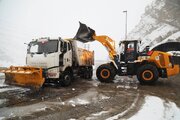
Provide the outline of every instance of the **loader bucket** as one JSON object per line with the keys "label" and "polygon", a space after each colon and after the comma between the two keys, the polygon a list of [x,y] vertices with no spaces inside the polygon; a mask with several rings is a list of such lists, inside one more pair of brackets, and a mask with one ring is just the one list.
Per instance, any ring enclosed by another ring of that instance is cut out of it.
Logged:
{"label": "loader bucket", "polygon": [[42,72],[42,68],[26,67],[19,67],[11,66],[10,68],[2,70],[0,70],[0,72],[5,73],[5,82],[6,84],[22,86],[27,87],[31,87],[37,89],[38,89],[42,86],[45,81],[45,79],[43,77]]}
{"label": "loader bucket", "polygon": [[93,35],[94,36],[95,35],[95,31],[89,27],[88,27],[84,24],[80,22],[79,21],[80,26],[75,37],[73,38],[76,40],[78,40],[85,43],[88,42],[94,41]]}

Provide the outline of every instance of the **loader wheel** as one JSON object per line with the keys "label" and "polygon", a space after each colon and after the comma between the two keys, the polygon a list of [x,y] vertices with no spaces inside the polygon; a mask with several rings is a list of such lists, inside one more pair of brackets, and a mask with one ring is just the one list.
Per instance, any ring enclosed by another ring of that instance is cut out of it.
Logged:
{"label": "loader wheel", "polygon": [[102,82],[106,82],[107,83],[112,82],[112,81],[114,78],[116,74],[115,69],[114,67],[109,64],[104,64],[100,66],[99,66],[96,72],[96,75],[98,79]]}
{"label": "loader wheel", "polygon": [[65,71],[62,76],[61,79],[61,84],[64,88],[65,87],[70,85],[72,80],[72,77],[70,73],[71,72]]}
{"label": "loader wheel", "polygon": [[153,65],[147,64],[148,65],[144,65],[139,68],[137,72],[137,77],[140,83],[140,84],[145,85],[152,85],[153,84],[158,80],[159,76],[157,68]]}

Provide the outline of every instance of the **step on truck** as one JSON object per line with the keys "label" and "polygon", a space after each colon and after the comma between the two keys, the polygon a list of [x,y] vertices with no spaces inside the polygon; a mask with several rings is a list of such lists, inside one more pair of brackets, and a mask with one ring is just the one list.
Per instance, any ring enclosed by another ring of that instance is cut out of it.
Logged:
{"label": "step on truck", "polygon": [[60,38],[56,39],[45,38],[41,38],[31,41],[28,45],[26,59],[26,66],[10,66],[9,68],[1,70],[0,72],[6,73],[5,74],[5,83],[9,84],[13,84],[23,86],[29,86],[34,88],[40,88],[44,83],[48,83],[52,82],[59,85],[63,86],[67,86],[70,85],[72,80],[74,76],[79,76],[86,79],[91,79],[92,75],[93,75],[94,55],[94,51],[90,51],[86,49],[80,48],[77,45],[77,40],[71,39],[64,39]]}

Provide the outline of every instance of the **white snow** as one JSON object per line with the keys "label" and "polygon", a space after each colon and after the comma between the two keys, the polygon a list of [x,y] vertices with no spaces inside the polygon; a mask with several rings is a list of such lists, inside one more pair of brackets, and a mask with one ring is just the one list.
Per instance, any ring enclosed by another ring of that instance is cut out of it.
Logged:
{"label": "white snow", "polygon": [[77,120],[73,118],[69,118],[71,119],[67,119],[70,120]]}
{"label": "white snow", "polygon": [[100,115],[105,114],[109,112],[107,111],[100,111],[102,112],[94,113],[93,112],[92,116],[102,116]]}
{"label": "white snow", "polygon": [[100,117],[104,115],[105,114],[110,112],[108,111],[102,111],[100,112],[94,113],[89,116],[90,117],[85,118],[85,120],[97,120],[99,116]]}
{"label": "white snow", "polygon": [[160,10],[165,6],[165,2],[162,1],[164,0],[159,0],[161,1],[153,1],[152,3],[152,7],[155,7],[155,9]]}
{"label": "white snow", "polygon": [[24,91],[28,91],[31,90],[27,88],[15,87],[8,87],[10,88],[6,87],[8,88],[2,88],[0,89],[0,93],[13,90],[20,90],[26,92]]}
{"label": "white snow", "polygon": [[8,85],[4,83],[4,80],[0,80],[0,88],[5,87],[9,86]]}
{"label": "white snow", "polygon": [[149,15],[145,15],[143,16],[142,16],[141,20],[138,25],[134,28],[128,36],[128,39],[131,39],[144,40],[144,38],[147,33],[147,31],[148,33],[150,29],[155,29],[159,27],[157,20],[153,18]]}
{"label": "white snow", "polygon": [[0,120],[4,120],[6,118],[4,117],[0,117]]}
{"label": "white snow", "polygon": [[69,101],[68,102],[68,103],[74,106],[75,105],[85,105],[90,103],[90,102],[84,99],[77,98]]}
{"label": "white snow", "polygon": [[131,120],[140,120],[144,119],[149,120],[180,120],[180,108],[177,107],[175,103],[168,101],[162,100],[161,98],[153,96],[147,96],[145,99],[145,103],[142,107],[140,111],[138,111],[138,113],[130,118],[128,119]]}
{"label": "white snow", "polygon": [[36,109],[36,111],[45,111],[47,108],[47,106],[44,107]]}
{"label": "white snow", "polygon": [[110,97],[103,95],[101,97],[102,100],[110,99]]}
{"label": "white snow", "polygon": [[11,88],[6,88],[0,89],[0,93],[12,90],[16,90],[20,88],[13,87]]}

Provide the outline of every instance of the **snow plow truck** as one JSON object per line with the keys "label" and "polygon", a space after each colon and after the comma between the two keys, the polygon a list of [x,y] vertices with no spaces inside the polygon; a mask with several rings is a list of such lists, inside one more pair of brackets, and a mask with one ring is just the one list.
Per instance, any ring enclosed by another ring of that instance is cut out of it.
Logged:
{"label": "snow plow truck", "polygon": [[10,66],[9,68],[1,70],[0,72],[5,73],[5,83],[15,85],[23,86],[28,87],[32,87],[38,89],[45,83],[51,83],[51,82],[62,85],[62,86],[66,86],[70,85],[73,77],[77,75],[86,79],[90,79],[91,78],[93,74],[94,56],[94,52],[89,50],[77,47],[77,41],[72,39],[64,39],[60,38],[56,39],[45,38],[42,38],[31,41],[28,45],[26,59],[26,66]]}

